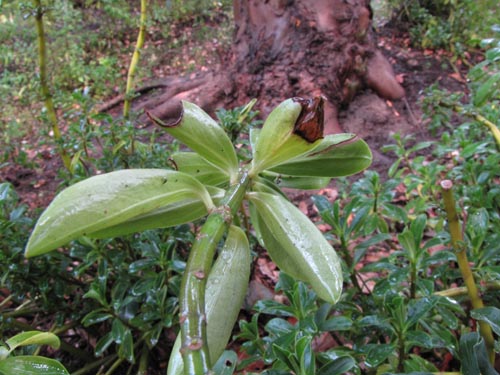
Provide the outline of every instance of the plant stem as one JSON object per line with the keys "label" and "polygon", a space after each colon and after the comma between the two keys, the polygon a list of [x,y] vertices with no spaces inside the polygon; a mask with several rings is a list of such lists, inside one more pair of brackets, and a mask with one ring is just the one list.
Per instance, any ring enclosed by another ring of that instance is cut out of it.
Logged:
{"label": "plant stem", "polygon": [[141,6],[140,21],[139,32],[135,48],[129,68],[128,72],[125,95],[125,98],[123,110],[123,116],[126,120],[129,118],[131,102],[131,96],[133,92],[132,88],[136,70],[139,60],[142,48],[144,44],[145,39],[145,35],[147,15],[147,6],[148,0],[141,0]]}
{"label": "plant stem", "polygon": [[456,112],[467,116],[472,118],[488,128],[492,134],[497,144],[497,146],[500,150],[500,129],[492,122],[483,116],[458,105],[451,105],[441,102],[440,101],[440,105],[450,108],[450,107]]}
{"label": "plant stem", "polygon": [[37,32],[39,69],[41,91],[47,112],[48,119],[52,128],[53,134],[59,149],[60,156],[66,169],[71,173],[71,161],[69,156],[66,152],[62,143],[62,137],[59,129],[57,116],[50,91],[48,86],[47,67],[47,53],[44,28],[43,19],[44,10],[40,0],[33,0],[36,11],[35,14],[35,20]]}
{"label": "plant stem", "polygon": [[147,345],[143,345],[140,359],[139,363],[139,367],[137,373],[137,375],[145,375],[147,374],[149,355],[149,350]]}
{"label": "plant stem", "polygon": [[182,343],[181,349],[184,365],[184,375],[200,375],[209,373],[211,366],[206,334],[205,299],[205,292],[206,282],[217,246],[229,226],[233,216],[239,208],[244,197],[250,180],[246,171],[240,175],[239,181],[230,187],[220,204],[214,211],[209,214],[196,239],[191,250],[182,281],[180,296],[180,319]]}
{"label": "plant stem", "polygon": [[[468,291],[466,287],[454,287],[456,288],[451,288],[440,291],[433,293],[436,295],[447,297],[454,298],[462,296],[466,296],[468,295]],[[491,291],[500,290],[500,283],[498,282],[489,282],[482,286],[488,291]]]}
{"label": "plant stem", "polygon": [[[456,210],[452,189],[453,185],[452,181],[444,179],[441,183],[444,205],[446,210],[452,246],[454,250],[462,277],[467,288],[468,293],[473,309],[485,307],[479,293],[467,258],[467,254],[458,217]],[[481,335],[485,341],[486,347],[492,364],[495,358],[494,345],[494,340],[491,328],[487,322],[478,321]]]}

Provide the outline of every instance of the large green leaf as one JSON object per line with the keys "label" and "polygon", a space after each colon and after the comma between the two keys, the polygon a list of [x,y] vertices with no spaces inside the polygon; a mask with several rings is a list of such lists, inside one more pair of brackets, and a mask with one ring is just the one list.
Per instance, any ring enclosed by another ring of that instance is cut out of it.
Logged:
{"label": "large green leaf", "polygon": [[52,359],[39,356],[17,356],[15,357],[10,357],[1,361],[0,362],[0,374],[5,375],[69,375],[69,372],[64,367],[64,366],[57,361]]}
{"label": "large green leaf", "polygon": [[170,158],[173,162],[176,170],[189,174],[197,179],[205,185],[212,185],[216,186],[229,181],[230,176],[225,173],[207,161],[198,154],[193,152],[179,152],[172,154]]}
{"label": "large green leaf", "polygon": [[238,173],[238,162],[236,153],[232,144],[229,138],[223,129],[205,112],[199,107],[192,103],[182,101],[183,111],[178,122],[171,124],[164,123],[159,119],[150,116],[155,122],[166,129],[166,131],[189,147],[198,154],[230,176],[232,181],[236,178]]}
{"label": "large green leaf", "polygon": [[[200,199],[185,199],[185,200],[171,204],[146,214],[135,217],[130,220],[108,228],[91,233],[89,236],[93,238],[111,238],[152,229],[162,228],[166,228],[194,221],[208,214],[206,205]],[[224,195],[224,190],[208,186],[207,189],[210,193],[212,199],[216,204]]]}
{"label": "large green leaf", "polygon": [[271,257],[281,270],[298,279],[308,282],[319,296],[327,302],[335,303],[341,296],[343,279],[340,261],[332,246],[326,240],[323,235],[309,219],[291,203],[281,196],[262,192],[252,192],[248,196],[255,208],[252,219],[257,232],[257,237],[261,239]]}
{"label": "large green leaf", "polygon": [[[207,322],[207,339],[210,355],[211,363],[215,363],[224,351],[230,337],[246,294],[250,274],[251,256],[248,240],[244,231],[236,226],[231,226],[223,247],[208,276],[205,294],[205,311]],[[169,360],[167,375],[179,375],[183,373],[183,364],[180,352],[181,346],[181,336],[178,335]]]}
{"label": "large green leaf", "polygon": [[208,211],[214,207],[209,193],[199,181],[187,174],[175,171],[150,169],[138,169],[134,170],[123,170],[95,176],[71,186],[60,193],[47,208],[40,217],[27,244],[26,251],[27,257],[43,254],[67,243],[76,238],[106,229],[158,210],[169,205],[188,200],[198,199],[204,203]]}
{"label": "large green leaf", "polygon": [[334,177],[345,176],[357,173],[365,169],[371,164],[372,158],[371,152],[367,144],[363,140],[356,137],[352,134],[336,134],[326,136],[316,148],[307,154],[297,157],[290,161],[271,168],[272,171],[281,174],[295,176]]}
{"label": "large green leaf", "polygon": [[317,140],[313,142],[308,141],[302,136],[294,132],[295,125],[303,109],[303,105],[295,98],[285,100],[272,111],[267,118],[260,132],[253,132],[252,137],[259,136],[254,142],[252,167],[250,173],[257,174],[264,170],[280,164],[314,149],[321,141]]}

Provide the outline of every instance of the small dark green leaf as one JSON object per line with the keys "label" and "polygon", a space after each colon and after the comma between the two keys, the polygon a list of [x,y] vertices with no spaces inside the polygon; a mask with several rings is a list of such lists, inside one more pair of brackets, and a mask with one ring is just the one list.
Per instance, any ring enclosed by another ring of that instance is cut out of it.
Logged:
{"label": "small dark green leaf", "polygon": [[95,355],[98,356],[102,355],[107,349],[114,341],[113,335],[112,332],[109,332],[100,338],[96,344],[95,351]]}
{"label": "small dark green leaf", "polygon": [[366,356],[365,361],[366,366],[371,368],[375,368],[382,364],[395,350],[394,345],[390,344],[367,344],[363,349]]}
{"label": "small dark green leaf", "polygon": [[489,361],[484,341],[477,332],[470,332],[472,333],[467,333],[461,336],[460,341],[460,356],[462,368],[461,368],[463,375],[498,375],[498,373],[494,370]]}
{"label": "small dark green leaf", "polygon": [[113,317],[113,315],[105,311],[101,310],[95,310],[86,315],[82,320],[82,324],[86,327],[87,327],[94,324],[100,323],[109,319]]}
{"label": "small dark green leaf", "polygon": [[494,332],[498,335],[500,335],[500,309],[492,306],[488,306],[490,307],[486,307],[472,310],[471,315],[474,319],[487,322],[491,327]]}
{"label": "small dark green leaf", "polygon": [[329,319],[323,322],[318,328],[322,331],[346,331],[351,329],[353,323],[351,319],[347,317],[341,316],[336,316],[334,317]]}
{"label": "small dark green leaf", "polygon": [[130,363],[134,363],[134,350],[133,339],[131,331],[128,329],[124,332],[123,337],[123,341],[119,347],[118,354],[120,357],[125,359]]}
{"label": "small dark green leaf", "polygon": [[114,319],[112,325],[112,330],[111,332],[113,336],[114,341],[118,344],[122,344],[124,341],[127,330],[126,326],[124,325],[120,319]]}
{"label": "small dark green leaf", "polygon": [[316,375],[316,364],[315,357],[314,353],[312,349],[311,342],[312,338],[309,336],[304,336],[299,339],[296,343],[296,352],[300,362],[301,373],[305,375]]}
{"label": "small dark green leaf", "polygon": [[346,357],[341,357],[330,362],[325,365],[319,369],[318,375],[342,375],[346,373],[354,367],[356,366],[356,362],[353,358],[349,356],[344,356]]}
{"label": "small dark green leaf", "polygon": [[278,336],[279,336],[292,332],[293,328],[294,328],[292,324],[285,320],[280,318],[273,318],[266,324],[265,329],[268,332],[273,335]]}

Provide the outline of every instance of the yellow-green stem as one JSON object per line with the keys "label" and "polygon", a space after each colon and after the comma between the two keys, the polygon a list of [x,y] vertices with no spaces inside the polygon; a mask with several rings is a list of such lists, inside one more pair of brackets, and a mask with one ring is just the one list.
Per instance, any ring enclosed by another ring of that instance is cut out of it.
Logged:
{"label": "yellow-green stem", "polygon": [[[475,282],[473,274],[470,267],[459,221],[452,190],[453,184],[450,180],[442,180],[441,186],[444,204],[447,215],[449,229],[451,237],[451,243],[455,253],[461,274],[468,292],[473,309],[478,309],[484,307],[484,305]],[[485,322],[479,321],[480,332],[485,342],[491,362],[493,363],[495,358],[494,345],[494,338],[490,326]]]}
{"label": "yellow-green stem", "polygon": [[478,113],[472,112],[460,106],[456,105],[452,107],[455,112],[460,113],[472,118],[489,129],[497,143],[497,147],[500,149],[500,130],[494,123],[490,121],[486,118]]}
{"label": "yellow-green stem", "polygon": [[[455,298],[463,296],[468,296],[468,291],[466,287],[453,287],[455,288],[451,288],[433,293],[436,295],[452,298]],[[500,290],[500,283],[498,282],[487,282],[483,287],[488,291],[493,291]]]}
{"label": "yellow-green stem", "polygon": [[44,10],[40,0],[34,0],[34,4],[36,11],[35,16],[35,20],[37,32],[39,69],[41,93],[46,107],[48,119],[50,123],[54,137],[54,138],[58,144],[59,152],[65,168],[71,173],[71,161],[62,144],[62,136],[58,125],[58,121],[56,112],[48,85],[47,68],[47,53],[44,28],[43,19]]}
{"label": "yellow-green stem", "polygon": [[211,366],[207,344],[205,308],[205,293],[206,281],[210,270],[217,245],[230,225],[232,217],[238,210],[245,195],[249,181],[248,173],[244,172],[238,182],[230,187],[220,204],[207,218],[198,235],[191,249],[190,254],[182,280],[180,295],[180,322],[182,342],[181,349],[184,365],[184,375],[204,375],[209,373]]}
{"label": "yellow-green stem", "polygon": [[140,21],[139,32],[135,48],[129,68],[128,72],[123,111],[123,116],[126,120],[129,118],[133,89],[133,82],[135,75],[136,69],[140,58],[141,50],[144,44],[145,38],[146,25],[147,13],[147,6],[148,0],[141,0],[141,6]]}

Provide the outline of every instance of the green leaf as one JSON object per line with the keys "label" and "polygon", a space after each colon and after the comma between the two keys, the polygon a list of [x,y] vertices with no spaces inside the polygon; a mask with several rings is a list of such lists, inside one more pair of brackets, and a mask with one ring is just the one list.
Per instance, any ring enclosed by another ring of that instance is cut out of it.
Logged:
{"label": "green leaf", "polygon": [[473,100],[474,106],[479,107],[483,105],[499,90],[500,72],[492,75],[482,84],[479,87],[475,93]]}
{"label": "green leaf", "polygon": [[356,366],[356,362],[353,358],[349,356],[344,356],[346,357],[341,357],[334,360],[321,367],[317,375],[342,375],[346,373],[354,367]]}
{"label": "green leaf", "polygon": [[69,373],[62,364],[55,360],[39,356],[17,356],[15,357],[10,357],[4,360],[0,361],[0,373],[7,375],[69,375]]}
{"label": "green leaf", "polygon": [[165,124],[159,119],[150,116],[156,123],[163,127],[170,134],[189,147],[210,163],[218,168],[230,177],[231,181],[234,181],[238,173],[238,162],[236,153],[232,144],[229,138],[223,129],[205,112],[199,107],[192,103],[182,101],[183,112],[179,121],[173,124]]}
{"label": "green leaf", "polygon": [[258,133],[258,137],[255,143],[255,148],[253,148],[253,156],[252,167],[250,173],[256,175],[264,170],[278,165],[314,149],[321,141],[309,142],[301,136],[294,133],[294,127],[304,107],[294,98],[288,99],[279,104],[269,115],[265,121],[261,131],[253,133],[254,138]]}
{"label": "green leaf", "polygon": [[59,247],[78,237],[91,234],[158,210],[166,206],[188,200],[198,199],[203,202],[208,210],[214,207],[212,200],[208,192],[200,182],[187,174],[175,171],[150,169],[134,169],[130,170],[122,170],[95,176],[71,186],[61,192],[56,197],[43,213],[39,219],[28,242],[25,255],[29,257],[43,254]]}
{"label": "green leaf", "polygon": [[[223,247],[208,276],[205,294],[205,311],[207,322],[207,340],[212,364],[216,361],[222,353],[227,345],[247,291],[250,274],[251,256],[248,240],[244,231],[236,226],[230,226],[226,240]],[[183,364],[180,352],[181,346],[181,338],[180,333],[174,343],[167,370],[168,375],[183,374]]]}
{"label": "green leaf", "polygon": [[335,316],[323,322],[318,328],[322,331],[346,331],[351,329],[352,325],[352,321],[350,318],[342,316]]}
{"label": "green leaf", "polygon": [[114,338],[112,332],[109,332],[106,334],[97,341],[94,351],[95,352],[95,356],[99,356],[103,354],[107,349],[114,341]]}
{"label": "green leaf", "polygon": [[376,368],[386,360],[395,350],[395,346],[391,344],[369,344],[364,346],[363,350],[366,355],[365,363],[368,368]]}
{"label": "green leaf", "polygon": [[230,176],[219,169],[212,164],[208,162],[198,154],[193,152],[178,152],[171,155],[170,159],[173,163],[176,170],[189,174],[197,179],[205,185],[211,185],[216,186],[225,183],[229,181]]}
{"label": "green leaf", "polygon": [[328,302],[335,303],[340,297],[342,290],[342,273],[340,261],[334,250],[314,224],[299,210],[282,196],[259,192],[249,193],[249,198],[256,209],[257,215],[252,218],[253,222],[257,221],[255,227],[271,257],[281,270],[298,279],[309,283],[320,298]]}
{"label": "green leaf", "polygon": [[114,316],[112,314],[102,310],[96,310],[89,313],[82,319],[82,323],[85,327],[105,321]]}
{"label": "green leaf", "polygon": [[[166,228],[191,222],[209,214],[206,206],[200,199],[186,199],[182,201],[173,203],[166,206],[143,215],[138,216],[117,225],[112,226],[103,230],[99,230],[90,234],[90,237],[99,239],[116,237],[151,229]],[[212,200],[215,202],[219,201],[224,195],[224,190],[209,186],[206,187],[210,193]]]}
{"label": "green leaf", "polygon": [[330,183],[331,179],[330,177],[304,177],[296,176],[276,175],[275,181],[276,185],[282,188],[286,188],[306,190],[318,190],[326,187]]}
{"label": "green leaf", "polygon": [[132,334],[130,330],[131,329],[126,329],[126,330],[123,335],[123,340],[120,346],[119,347],[118,354],[120,358],[124,358],[125,359],[130,363],[134,363],[134,347]]}
{"label": "green leaf", "polygon": [[52,333],[48,332],[34,331],[27,331],[16,335],[5,342],[9,346],[10,352],[21,346],[34,345],[49,345],[56,349],[60,347],[60,341],[58,337]]}
{"label": "green leaf", "polygon": [[494,332],[498,335],[500,335],[500,309],[492,306],[487,307],[471,310],[471,317],[474,319],[487,322],[491,327]]}
{"label": "green leaf", "polygon": [[315,357],[314,353],[312,349],[311,343],[312,337],[304,336],[297,340],[296,347],[296,352],[300,362],[301,374],[308,375],[316,375],[316,364]]}
{"label": "green leaf", "polygon": [[498,375],[498,373],[494,370],[489,361],[484,341],[480,335],[476,332],[470,332],[472,333],[467,333],[461,336],[460,341],[460,357],[462,368],[461,368],[463,375]]}
{"label": "green leaf", "polygon": [[272,171],[281,174],[295,176],[328,177],[329,178],[352,175],[365,169],[372,163],[372,154],[367,144],[362,140],[356,137],[352,134],[335,134],[326,136],[316,148],[307,154],[297,157],[290,161],[271,168]]}
{"label": "green leaf", "polygon": [[235,372],[236,365],[238,362],[238,358],[237,354],[233,351],[224,351],[219,359],[218,359],[213,368],[213,373],[220,375],[231,375]]}
{"label": "green leaf", "polygon": [[207,279],[206,292],[205,312],[207,316],[207,336],[212,364],[221,354],[227,345],[245,297],[250,276],[251,256],[248,240],[244,231],[240,228],[233,225],[229,229],[227,238],[217,260],[214,264]]}

